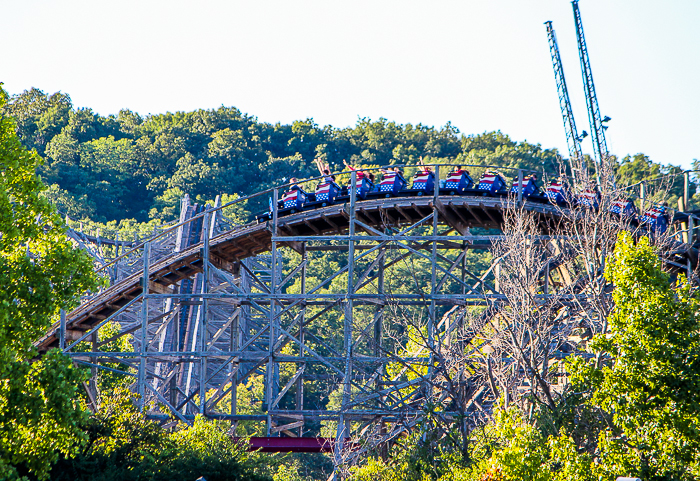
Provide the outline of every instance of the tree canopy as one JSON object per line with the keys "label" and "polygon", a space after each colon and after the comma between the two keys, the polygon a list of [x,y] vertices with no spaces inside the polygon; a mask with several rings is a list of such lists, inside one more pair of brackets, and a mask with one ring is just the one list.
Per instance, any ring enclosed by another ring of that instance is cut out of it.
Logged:
{"label": "tree canopy", "polygon": [[384,165],[397,163],[416,164],[420,157],[439,163],[454,162],[482,165],[492,164],[558,172],[557,152],[539,145],[513,141],[501,131],[465,136],[449,123],[441,128],[392,122],[386,119],[360,119],[354,127],[340,128],[319,125],[311,119],[296,121],[289,125],[265,123],[232,107],[143,116],[124,109],[116,115],[103,117],[86,108],[75,108],[67,94],[48,95],[34,88],[13,97],[3,110],[17,121],[17,134],[26,148],[35,150],[47,160],[38,171],[50,188],[47,195],[66,213],[75,218],[85,217],[102,222],[132,218],[142,222],[152,218],[172,218],[172,208],[183,194],[211,199],[220,194],[247,195],[294,177],[317,176],[312,159],[321,158],[335,170],[343,170],[343,160],[358,164]]}
{"label": "tree canopy", "polygon": [[[81,375],[59,351],[53,351],[41,359],[30,362],[36,354],[32,343],[57,319],[60,309],[71,309],[78,304],[80,294],[99,285],[90,258],[72,245],[64,235],[64,224],[49,201],[41,193],[43,186],[35,171],[41,160],[39,156],[23,147],[18,139],[14,120],[3,113],[0,119],[0,474],[3,479],[18,476],[17,466],[40,477],[45,475],[50,464],[61,452],[66,452],[81,435],[77,425],[84,413],[77,403],[77,388]],[[7,93],[0,87],[0,107],[7,101]],[[38,139],[37,129],[27,127],[29,133]],[[45,127],[51,122],[36,120]]]}

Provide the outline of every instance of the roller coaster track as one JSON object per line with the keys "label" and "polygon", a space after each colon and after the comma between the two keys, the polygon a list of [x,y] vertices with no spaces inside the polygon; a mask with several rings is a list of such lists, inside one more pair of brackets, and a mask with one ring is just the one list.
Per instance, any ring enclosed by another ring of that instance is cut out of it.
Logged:
{"label": "roller coaster track", "polygon": [[[191,422],[197,414],[233,422],[264,422],[264,434],[274,437],[319,436],[319,421],[330,420],[337,422],[336,441],[371,432],[384,442],[415,426],[424,414],[427,393],[439,389],[434,401],[443,404],[442,418],[450,420],[466,415],[476,424],[499,394],[490,373],[491,364],[478,359],[469,361],[466,397],[458,401],[453,393],[441,390],[433,377],[443,374],[419,371],[441,353],[439,346],[462,327],[462,350],[481,351],[488,343],[481,331],[492,322],[509,322],[502,312],[508,297],[498,290],[500,258],[476,273],[467,264],[468,251],[486,252],[503,240],[502,230],[511,209],[533,213],[541,243],[547,243],[548,259],[533,275],[543,286],[537,302],[547,302],[553,295],[568,314],[557,321],[554,359],[565,356],[566,343],[581,321],[576,309],[577,296],[588,288],[592,275],[581,277],[567,271],[577,254],[556,241],[562,222],[570,222],[573,211],[548,203],[543,196],[491,195],[445,195],[437,185],[431,193],[359,200],[353,188],[347,201],[291,213],[277,208],[281,186],[233,203],[271,196],[272,211],[268,220],[232,226],[216,220],[222,209],[184,204],[180,222],[113,260],[98,258],[97,269],[111,274],[112,286],[91,295],[35,343],[40,353],[59,347],[78,364],[90,368],[94,376],[86,388],[91,405],[96,408],[97,372],[102,369],[132,376],[144,410],[155,420]],[[697,263],[697,251],[688,240],[670,242],[664,258],[673,269],[692,271]],[[395,328],[403,317],[426,318],[427,344],[411,352],[404,352],[407,337]],[[308,383],[325,383],[329,392],[342,392],[340,405],[332,408],[306,398]],[[340,265],[320,278],[307,278],[307,272],[323,255],[340,255]],[[240,401],[238,391],[253,377],[264,380],[262,399]],[[503,357],[515,376],[506,388],[515,392],[533,388],[525,379],[524,368]],[[118,338],[127,338],[134,348],[124,352],[104,351],[105,346]],[[414,288],[393,293],[392,286],[410,274],[416,281]],[[100,330],[110,322],[117,322],[121,331],[105,339]],[[310,326],[323,320],[338,330],[327,332]],[[79,245],[98,239],[73,232]],[[118,249],[121,244],[105,241],[101,245]],[[219,407],[224,398],[230,398],[229,408]],[[473,306],[480,306],[477,315],[468,315]],[[334,443],[337,461],[342,443]]]}
{"label": "roller coaster track", "polygon": [[[436,199],[432,197],[386,198],[356,202],[356,214],[360,223],[375,229],[384,229],[386,225],[411,225],[429,216],[436,207],[440,222],[457,230],[461,235],[455,238],[456,242],[469,239],[468,229],[474,227],[497,229],[503,224],[503,209],[510,205],[501,198],[454,196],[441,196]],[[209,261],[214,265],[225,270],[232,268],[233,263],[270,251],[273,234],[270,222],[260,224],[253,223],[233,229],[210,239]],[[142,276],[140,272],[122,280],[67,315],[66,320],[66,329],[81,332],[88,331],[143,293]],[[288,236],[292,238],[347,233],[349,226],[348,204],[323,207],[282,217],[279,221],[278,231],[281,237]],[[182,280],[202,272],[203,258],[203,242],[167,257],[149,267],[149,292],[162,294]],[[546,203],[525,201],[523,209],[538,213],[542,218],[543,225],[552,224],[559,216],[561,209]],[[58,345],[58,331],[60,326],[56,324],[36,345],[41,353]],[[294,248],[299,241],[280,241]],[[377,236],[377,231],[366,229],[372,236]]]}

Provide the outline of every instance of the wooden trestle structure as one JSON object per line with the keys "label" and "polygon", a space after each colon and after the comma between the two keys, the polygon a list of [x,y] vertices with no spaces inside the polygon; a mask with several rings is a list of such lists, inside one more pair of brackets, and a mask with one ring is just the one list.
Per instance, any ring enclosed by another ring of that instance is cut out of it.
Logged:
{"label": "wooden trestle structure", "polygon": [[[143,408],[153,418],[191,423],[196,415],[236,422],[253,421],[264,423],[267,436],[304,437],[309,425],[321,421],[337,421],[336,439],[345,439],[381,420],[381,434],[387,439],[416,424],[424,413],[426,375],[406,378],[405,369],[397,375],[386,370],[389,363],[430,363],[427,351],[408,353],[399,349],[402,333],[392,327],[395,309],[410,309],[425,316],[429,339],[459,323],[470,305],[492,308],[504,297],[498,291],[495,264],[483,272],[471,272],[466,261],[468,250],[487,250],[502,234],[472,235],[470,228],[501,229],[505,209],[520,208],[536,213],[544,233],[559,220],[561,208],[512,196],[507,199],[484,196],[442,195],[437,181],[432,195],[359,200],[353,186],[349,201],[284,216],[278,216],[279,187],[251,197],[272,198],[271,221],[234,226],[224,220],[220,207],[193,206],[185,199],[180,222],[101,268],[115,281],[56,323],[37,344],[40,353],[58,347],[80,365],[120,372],[132,377]],[[388,277],[407,274],[407,265],[418,260],[430,270],[420,274],[428,281],[409,292],[394,293],[387,288]],[[239,391],[251,376],[263,376],[265,390],[257,413],[239,403]],[[309,404],[304,391],[310,383],[324,383],[327,394],[337,392],[341,402],[334,408]],[[314,262],[330,252],[342,255],[343,262],[322,277],[308,275]],[[476,417],[494,398],[490,389],[474,389],[472,409]],[[121,336],[130,336],[133,349],[127,352],[105,351],[104,347]],[[119,322],[121,332],[109,339],[99,337],[99,329],[111,322]],[[337,329],[329,332],[312,329],[320,319],[332,319]],[[95,397],[94,380],[87,387],[89,396]],[[563,262],[549,265],[552,270],[565,267]],[[222,408],[222,399],[232,400]]]}

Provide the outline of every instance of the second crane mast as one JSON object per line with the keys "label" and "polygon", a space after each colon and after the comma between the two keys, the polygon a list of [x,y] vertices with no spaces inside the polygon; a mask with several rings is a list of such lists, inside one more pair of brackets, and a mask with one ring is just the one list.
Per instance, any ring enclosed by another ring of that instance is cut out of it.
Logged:
{"label": "second crane mast", "polygon": [[[569,158],[572,177],[575,184],[577,179],[577,173],[582,168],[583,160],[583,156],[579,138],[574,118],[564,73],[556,36],[551,21],[544,22],[547,29],[550,52],[552,60],[557,88],[561,112],[564,123],[568,149],[570,158]],[[584,138],[587,134],[584,130],[582,134]]]}
{"label": "second crane mast", "polygon": [[587,106],[589,120],[594,150],[594,156],[597,175],[602,166],[606,163],[609,155],[605,135],[605,130],[607,127],[602,124],[610,120],[607,116],[602,120],[596,94],[587,47],[584,35],[582,23],[578,4],[578,0],[573,0],[572,5],[574,14],[578,47]]}

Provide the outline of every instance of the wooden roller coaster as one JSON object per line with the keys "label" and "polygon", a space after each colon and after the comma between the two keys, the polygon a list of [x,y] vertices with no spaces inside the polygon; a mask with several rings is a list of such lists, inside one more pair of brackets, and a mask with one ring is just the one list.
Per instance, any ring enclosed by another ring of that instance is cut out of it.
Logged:
{"label": "wooden roller coaster", "polygon": [[[491,376],[491,362],[475,355],[464,378],[463,399],[439,389],[451,369],[441,352],[457,339],[477,353],[493,352],[484,330],[505,319],[502,309],[509,301],[501,270],[507,263],[493,246],[502,241],[509,216],[524,215],[532,219],[539,235],[524,237],[524,243],[540,245],[547,258],[534,272],[534,302],[551,303],[554,298],[568,314],[558,314],[552,330],[559,346],[547,355],[557,360],[575,351],[576,330],[599,331],[602,319],[587,320],[574,306],[592,276],[583,279],[575,273],[576,251],[565,247],[560,225],[578,215],[572,207],[553,204],[543,196],[528,197],[519,191],[492,196],[471,193],[454,195],[436,183],[422,195],[361,198],[353,181],[345,201],[292,213],[278,204],[285,185],[222,206],[206,207],[183,202],[181,221],[98,268],[113,279],[112,285],[87,297],[80,307],[67,314],[35,344],[40,352],[59,347],[80,365],[92,368],[93,378],[86,386],[93,407],[98,404],[98,373],[105,370],[133,377],[142,407],[154,420],[191,422],[197,414],[238,423],[259,423],[264,435],[291,439],[324,434],[321,423],[333,422],[335,439],[373,435],[381,443],[419,424],[428,405],[441,405],[441,418],[476,423],[502,391]],[[666,253],[668,265],[693,275],[697,257],[693,244],[694,216],[690,213]],[[221,214],[236,204],[258,205],[269,195],[271,208],[264,220],[235,225]],[[504,357],[497,362],[513,364],[507,390],[535,389],[525,367]],[[124,351],[107,350],[112,340],[127,338],[132,349]],[[310,385],[325,384],[323,400],[307,397]],[[470,252],[489,258],[488,264],[475,270]],[[320,272],[316,266],[324,258],[332,258],[334,268]],[[250,398],[253,377],[262,382],[262,393]],[[116,322],[119,333],[104,337],[101,329]],[[424,344],[411,345],[410,336],[422,331]],[[523,185],[524,171],[518,171],[518,185]],[[344,443],[335,443],[338,457]],[[437,180],[442,166],[435,166]]]}

